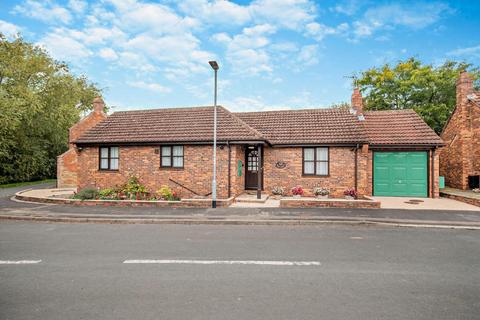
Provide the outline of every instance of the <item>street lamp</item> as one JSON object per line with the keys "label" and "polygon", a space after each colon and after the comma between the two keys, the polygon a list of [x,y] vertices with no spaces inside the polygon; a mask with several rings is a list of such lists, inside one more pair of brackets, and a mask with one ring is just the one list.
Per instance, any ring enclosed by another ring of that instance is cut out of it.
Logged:
{"label": "street lamp", "polygon": [[219,67],[216,61],[209,61],[210,66],[213,68],[214,72],[214,123],[213,146],[213,167],[212,188],[212,208],[216,208],[216,152],[217,129],[217,72]]}

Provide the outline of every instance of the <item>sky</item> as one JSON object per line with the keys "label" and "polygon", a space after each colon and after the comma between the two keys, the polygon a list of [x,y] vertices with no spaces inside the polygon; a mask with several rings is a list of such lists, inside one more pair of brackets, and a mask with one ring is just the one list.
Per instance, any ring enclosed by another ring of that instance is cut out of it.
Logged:
{"label": "sky", "polygon": [[233,111],[247,111],[325,107],[334,103],[349,102],[352,88],[351,77],[369,68],[414,56],[426,63],[438,65],[449,59],[469,62],[480,66],[480,0],[464,1],[371,1],[350,0],[330,1],[290,0],[219,1],[201,0],[171,1],[109,0],[96,1],[76,0],[22,0],[16,1],[0,0],[0,31],[12,40],[19,32],[24,39],[44,47],[55,59],[66,62],[75,75],[84,75],[102,89],[105,101],[114,111],[121,110],[207,105],[213,104],[213,72],[207,61],[216,59],[221,67],[218,73],[219,93],[218,102]]}

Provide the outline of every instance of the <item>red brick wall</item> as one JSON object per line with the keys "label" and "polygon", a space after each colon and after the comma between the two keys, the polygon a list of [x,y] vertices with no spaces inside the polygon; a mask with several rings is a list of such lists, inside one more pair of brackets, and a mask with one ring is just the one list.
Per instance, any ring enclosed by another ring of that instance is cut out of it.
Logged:
{"label": "red brick wall", "polygon": [[[195,197],[193,193],[169,180],[170,178],[201,195],[205,195],[211,192],[212,166],[212,146],[186,145],[184,149],[184,169],[168,168],[160,168],[160,154],[155,152],[158,146],[121,146],[119,150],[119,171],[102,171],[98,169],[98,147],[86,147],[79,155],[79,166],[78,179],[80,188],[91,187],[104,188],[124,184],[130,176],[137,176],[141,183],[146,185],[149,190],[154,192],[164,185],[168,185],[183,198]],[[228,147],[217,147],[217,198],[228,198]],[[241,179],[236,178],[236,160],[239,156],[239,146],[232,146],[232,165],[231,169],[232,179],[232,195],[237,195],[240,191]]]}
{"label": "red brick wall", "polygon": [[69,187],[77,187],[78,182],[77,177],[78,167],[77,154],[75,148],[71,148],[61,155],[57,157],[57,183],[58,187],[62,188]]}
{"label": "red brick wall", "polygon": [[73,141],[77,139],[82,134],[106,118],[106,114],[101,111],[103,107],[103,102],[99,109],[98,106],[95,110],[70,128],[69,133],[69,149],[63,154],[57,157],[57,187],[75,187],[78,185],[77,174],[78,169],[77,158],[77,153]]}
{"label": "red brick wall", "polygon": [[468,175],[480,175],[480,161],[478,156],[480,153],[480,107],[469,101],[467,95],[474,93],[480,97],[480,92],[474,92],[473,87],[473,80],[471,76],[466,73],[462,73],[457,81],[456,101],[457,105],[448,123],[441,134],[442,139],[445,141],[446,146],[442,148],[440,155],[440,175],[445,176],[446,185],[455,188],[464,189],[468,189]]}
{"label": "red brick wall", "polygon": [[[265,156],[264,161],[264,180],[265,192],[270,193],[273,186],[282,186],[289,194],[291,188],[297,185],[301,185],[304,189],[307,196],[312,196],[312,189],[317,186],[329,188],[332,196],[338,197],[342,197],[345,189],[354,187],[354,152],[352,147],[329,147],[330,161],[329,177],[306,176],[302,176],[302,147],[276,148],[271,148],[265,147],[264,152]],[[276,167],[275,165],[278,160],[286,163],[286,167],[282,169]],[[358,188],[362,190],[365,188]]]}

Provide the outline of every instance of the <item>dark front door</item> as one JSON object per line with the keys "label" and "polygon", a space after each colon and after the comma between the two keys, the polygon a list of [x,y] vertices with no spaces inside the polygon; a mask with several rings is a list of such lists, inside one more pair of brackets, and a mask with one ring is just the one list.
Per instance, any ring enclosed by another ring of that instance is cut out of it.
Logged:
{"label": "dark front door", "polygon": [[[246,166],[245,175],[245,189],[257,189],[258,185],[258,176],[263,160],[263,156],[260,162],[259,151],[258,146],[248,146],[245,153],[246,154],[246,158],[245,162]],[[261,178],[263,183],[263,174]]]}

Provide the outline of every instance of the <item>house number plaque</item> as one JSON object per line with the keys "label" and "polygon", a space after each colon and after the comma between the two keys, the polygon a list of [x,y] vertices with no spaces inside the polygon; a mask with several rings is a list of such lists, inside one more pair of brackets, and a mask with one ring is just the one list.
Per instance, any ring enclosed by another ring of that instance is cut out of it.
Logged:
{"label": "house number plaque", "polygon": [[286,163],[286,162],[281,161],[277,161],[275,165],[277,169],[278,168],[281,169],[285,168],[287,164]]}

